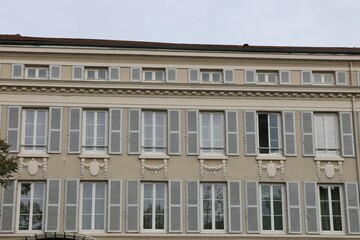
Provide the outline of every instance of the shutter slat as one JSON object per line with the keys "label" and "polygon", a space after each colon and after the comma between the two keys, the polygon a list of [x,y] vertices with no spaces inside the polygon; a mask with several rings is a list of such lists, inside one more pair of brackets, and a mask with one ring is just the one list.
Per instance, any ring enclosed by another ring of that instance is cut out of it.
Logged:
{"label": "shutter slat", "polygon": [[188,78],[190,83],[197,83],[199,82],[199,78],[200,70],[198,69],[189,69],[188,72]]}
{"label": "shutter slat", "polygon": [[79,108],[70,108],[69,113],[69,124],[68,149],[68,153],[80,153],[81,149],[80,148],[81,125],[81,109]]}
{"label": "shutter slat", "polygon": [[304,84],[313,84],[313,82],[312,71],[301,71],[301,83]]}
{"label": "shutter slat", "polygon": [[351,234],[360,234],[360,219],[359,204],[359,200],[358,183],[354,182],[348,182],[346,183],[345,184],[346,204],[347,217],[348,229],[348,233]]}
{"label": "shutter slat", "polygon": [[198,141],[198,110],[188,110],[186,114],[187,124],[186,123],[187,129],[187,155],[197,155],[199,154]]}
{"label": "shutter slat", "polygon": [[250,156],[255,156],[257,153],[256,134],[256,112],[254,111],[245,111],[244,113],[245,141],[245,155]]}
{"label": "shutter slat", "polygon": [[22,78],[24,77],[24,65],[22,64],[12,64],[12,78],[17,78],[15,79]]}
{"label": "shutter slat", "polygon": [[2,198],[1,205],[0,226],[0,232],[3,233],[12,233],[14,232],[15,222],[15,217],[16,195],[16,191],[17,181],[15,180],[9,183],[6,188],[2,186]]}
{"label": "shutter slat", "polygon": [[61,79],[61,66],[59,65],[50,65],[50,79],[59,80]]}
{"label": "shutter slat", "polygon": [[256,71],[254,70],[252,70],[248,69],[250,70],[245,70],[245,84],[252,84],[256,83]]}
{"label": "shutter slat", "polygon": [[129,112],[129,120],[128,124],[129,128],[128,150],[128,154],[140,154],[140,126],[141,126],[140,122],[141,116],[140,117],[141,111],[140,109],[130,109]]}
{"label": "shutter slat", "polygon": [[227,155],[239,155],[239,151],[238,134],[238,113],[237,111],[233,111],[227,110],[226,113],[226,138],[227,136],[226,143],[226,151]]}
{"label": "shutter slat", "polygon": [[60,153],[61,151],[61,143],[62,135],[61,137],[62,129],[62,116],[63,108],[59,107],[50,107],[50,114],[49,135],[49,150],[48,148],[49,153]]}
{"label": "shutter slat", "polygon": [[182,232],[182,181],[180,180],[170,180],[169,183],[169,232]]}
{"label": "shutter slat", "polygon": [[229,233],[241,233],[242,231],[242,221],[241,194],[241,182],[239,181],[228,181],[228,196],[229,214],[228,218],[229,226]]}
{"label": "shutter slat", "polygon": [[291,84],[291,78],[290,71],[279,71],[280,79],[280,84]]}
{"label": "shutter slat", "polygon": [[129,79],[133,82],[140,82],[142,78],[142,68],[140,67],[132,67],[131,70],[131,79]]}
{"label": "shutter slat", "polygon": [[109,81],[120,81],[120,67],[109,67],[108,72],[109,70]]}
{"label": "shutter slat", "polygon": [[288,216],[288,225],[289,233],[297,234],[301,234],[302,230],[301,229],[301,218],[300,197],[300,187],[299,182],[287,182],[287,196]]}
{"label": "shutter slat", "polygon": [[60,198],[61,184],[61,180],[49,179],[47,181],[47,193],[46,214],[46,219],[45,232],[57,232],[59,231],[60,209]]}
{"label": "shutter slat", "polygon": [[75,80],[83,80],[84,78],[84,67],[82,66],[73,66],[72,69],[72,79]]}
{"label": "shutter slat", "polygon": [[283,136],[284,142],[284,155],[287,156],[296,156],[297,154],[296,143],[295,124],[295,114],[294,112],[290,112],[284,111],[283,113],[282,111],[283,119],[283,128],[284,138]]}
{"label": "shutter slat", "polygon": [[114,180],[109,180],[108,194],[109,198],[108,203],[108,232],[121,232],[122,207],[121,199],[122,191],[122,181],[120,180],[116,180],[112,179]]}
{"label": "shutter slat", "polygon": [[77,232],[78,230],[78,206],[79,184],[79,180],[75,179],[77,180],[71,179],[73,180],[66,180],[65,185],[65,211],[64,228],[64,232]]}
{"label": "shutter slat", "polygon": [[126,232],[139,232],[139,187],[140,182],[137,180],[127,180],[126,183],[127,188],[126,189]]}
{"label": "shutter slat", "polygon": [[260,233],[259,214],[258,193],[258,182],[256,181],[247,181],[245,185],[246,187],[246,213],[247,229],[247,233]]}
{"label": "shutter slat", "polygon": [[166,82],[177,82],[177,69],[171,68],[167,68],[166,71]]}
{"label": "shutter slat", "polygon": [[122,152],[122,109],[116,108],[111,108],[110,111],[110,132],[109,153],[111,154],[121,154]]}
{"label": "shutter slat", "polygon": [[224,69],[224,83],[234,83],[234,69]]}
{"label": "shutter slat", "polygon": [[352,117],[352,113],[350,112],[339,112],[340,116],[341,134],[342,152],[342,156],[345,157],[354,157],[355,155],[354,147],[354,143]]}
{"label": "shutter slat", "polygon": [[319,232],[319,225],[318,206],[317,191],[317,187],[316,183],[312,182],[306,182],[304,183],[304,187],[305,195],[304,193],[305,201],[305,215],[306,233],[313,234],[318,234]]}
{"label": "shutter slat", "polygon": [[181,129],[180,131],[181,122],[180,124],[181,118],[181,114],[180,110],[168,110],[168,138],[168,154],[171,155],[180,155],[181,153],[181,138],[180,140],[181,134]]}
{"label": "shutter slat", "polygon": [[199,194],[200,188],[199,181],[190,181],[190,180],[186,182],[187,186],[187,197],[186,195],[187,203],[187,232],[200,232],[200,224],[199,219],[200,215],[199,208]]}
{"label": "shutter slat", "polygon": [[339,85],[347,85],[347,75],[345,71],[336,71],[336,84]]}
{"label": "shutter slat", "polygon": [[315,155],[314,142],[314,138],[313,119],[313,112],[302,112],[301,114],[302,128],[302,138],[303,152],[303,156],[313,156]]}
{"label": "shutter slat", "polygon": [[21,107],[15,106],[9,106],[8,109],[7,129],[7,143],[10,145],[9,152],[14,153],[20,152],[19,151],[19,145],[20,125],[20,117]]}

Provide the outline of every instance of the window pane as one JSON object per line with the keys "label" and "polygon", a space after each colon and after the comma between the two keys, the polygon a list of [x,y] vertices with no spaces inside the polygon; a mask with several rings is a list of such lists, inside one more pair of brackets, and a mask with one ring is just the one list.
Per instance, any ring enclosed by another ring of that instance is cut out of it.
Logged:
{"label": "window pane", "polygon": [[164,215],[156,215],[156,217],[155,221],[156,221],[155,225],[155,229],[164,229],[164,217],[165,219]]}
{"label": "window pane", "polygon": [[329,84],[333,83],[332,82],[332,75],[328,74],[325,74],[324,77],[324,83]]}
{"label": "window pane", "polygon": [[262,217],[263,223],[262,221],[263,226],[263,230],[271,230],[271,216],[264,216]]}
{"label": "window pane", "polygon": [[213,73],[212,77],[213,79],[212,78],[213,82],[220,82],[220,73]]}
{"label": "window pane", "polygon": [[91,228],[91,215],[87,215],[83,214],[82,217],[82,229],[85,230],[90,230]]}
{"label": "window pane", "polygon": [[273,230],[283,230],[283,223],[282,216],[275,216],[274,219],[275,229]]}
{"label": "window pane", "polygon": [[210,215],[204,214],[203,217],[203,229],[212,229],[212,216]]}
{"label": "window pane", "polygon": [[29,215],[20,215],[19,220],[19,230],[29,230]]}
{"label": "window pane", "polygon": [[275,73],[269,73],[268,76],[268,82],[271,83],[276,83],[277,78]]}
{"label": "window pane", "polygon": [[28,77],[31,78],[35,78],[36,76],[36,72],[35,74],[36,70],[32,68],[29,68],[28,71]]}
{"label": "window pane", "polygon": [[152,229],[152,215],[144,214],[143,219],[143,228],[146,229]]}
{"label": "window pane", "polygon": [[201,73],[202,77],[202,81],[208,82],[209,80],[210,82],[210,74],[208,73]]}
{"label": "window pane", "polygon": [[104,215],[95,215],[95,230],[103,230],[104,228]]}
{"label": "window pane", "polygon": [[321,217],[322,225],[322,230],[325,231],[329,231],[330,229],[330,217],[328,216],[323,216]]}
{"label": "window pane", "polygon": [[156,71],[155,73],[155,77],[157,81],[163,81],[164,79],[163,75],[164,77],[164,72],[162,71]]}
{"label": "window pane", "polygon": [[265,83],[265,74],[260,74],[260,73],[256,76],[258,76],[258,82],[261,83]]}
{"label": "window pane", "polygon": [[39,78],[46,78],[47,76],[47,70],[45,69],[39,69]]}
{"label": "window pane", "polygon": [[87,73],[87,78],[92,80],[95,79],[95,71],[93,70],[88,70]]}
{"label": "window pane", "polygon": [[321,83],[321,75],[317,74],[315,74],[313,75],[314,83]]}
{"label": "window pane", "polygon": [[98,79],[105,80],[106,78],[106,70],[98,70]]}
{"label": "window pane", "polygon": [[146,71],[145,74],[145,80],[152,80],[152,72]]}
{"label": "window pane", "polygon": [[336,231],[342,231],[342,221],[341,216],[337,217],[333,217],[333,222],[335,232]]}
{"label": "window pane", "polygon": [[222,215],[217,215],[215,218],[215,229],[219,230],[224,229],[224,216]]}
{"label": "window pane", "polygon": [[258,114],[258,119],[259,137],[259,141],[260,153],[269,153],[269,149],[268,151],[269,145],[268,126],[268,115],[266,114]]}

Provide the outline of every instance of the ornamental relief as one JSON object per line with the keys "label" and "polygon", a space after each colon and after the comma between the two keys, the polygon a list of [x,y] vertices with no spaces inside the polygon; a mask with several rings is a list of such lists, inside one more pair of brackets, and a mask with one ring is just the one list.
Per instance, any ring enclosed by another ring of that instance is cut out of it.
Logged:
{"label": "ornamental relief", "polygon": [[30,176],[34,176],[38,174],[39,170],[40,167],[41,169],[42,178],[46,178],[47,177],[47,173],[48,157],[37,158],[35,157],[19,157],[18,168],[18,177],[21,178],[24,172],[25,167],[26,168],[28,173]]}
{"label": "ornamental relief", "polygon": [[[280,178],[283,182],[285,179],[285,161],[283,160],[269,160],[269,162],[264,164],[263,165],[263,160],[257,160],[258,172],[259,181],[260,180],[262,180],[264,170],[265,171],[269,178],[275,178],[278,172],[279,172],[280,176]],[[275,164],[274,161],[278,161],[279,163],[280,164]]]}
{"label": "ornamental relief", "polygon": [[339,181],[343,181],[343,162],[342,160],[338,161],[327,161],[327,163],[321,164],[321,161],[317,160],[318,161],[315,161],[316,166],[316,170],[317,180],[320,181],[322,176],[322,172],[328,179],[333,179],[335,176],[337,171],[337,173]]}
{"label": "ornamental relief", "polygon": [[106,179],[108,179],[109,173],[109,159],[107,158],[92,158],[94,159],[86,158],[81,158],[80,167],[80,172],[82,179],[85,175],[85,170],[86,172],[87,168],[91,176],[95,177],[99,175],[101,169],[103,169],[104,177]]}

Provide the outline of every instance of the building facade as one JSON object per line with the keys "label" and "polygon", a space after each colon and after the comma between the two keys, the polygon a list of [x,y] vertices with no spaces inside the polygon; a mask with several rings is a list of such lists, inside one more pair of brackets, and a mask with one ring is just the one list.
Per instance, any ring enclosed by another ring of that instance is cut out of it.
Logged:
{"label": "building facade", "polygon": [[4,239],[24,239],[34,236],[71,239],[84,236],[89,239],[176,239],[295,238],[299,239],[360,238],[358,183],[360,178],[359,132],[360,94],[360,48],[271,47],[153,43],[104,40],[36,38],[17,35],[0,35],[0,134],[11,146],[11,152],[19,157],[19,169],[11,185],[1,190],[0,237]]}

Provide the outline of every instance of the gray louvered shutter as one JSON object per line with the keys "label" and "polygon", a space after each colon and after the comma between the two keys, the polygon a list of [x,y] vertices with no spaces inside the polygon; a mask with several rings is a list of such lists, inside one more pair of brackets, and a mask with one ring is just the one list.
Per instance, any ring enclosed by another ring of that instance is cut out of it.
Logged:
{"label": "gray louvered shutter", "polygon": [[359,87],[360,85],[360,71],[358,72],[357,73],[357,81]]}
{"label": "gray louvered shutter", "polygon": [[313,112],[302,112],[301,114],[302,128],[302,140],[303,152],[303,156],[314,156],[315,154],[314,144],[314,140],[313,117]]}
{"label": "gray louvered shutter", "polygon": [[198,140],[198,110],[188,110],[186,114],[187,124],[186,123],[187,129],[187,155],[198,155],[199,153]]}
{"label": "gray louvered shutter", "polygon": [[305,182],[304,184],[305,210],[305,215],[306,233],[313,234],[318,234],[319,232],[319,219],[318,212],[317,187],[316,183],[312,182]]}
{"label": "gray louvered shutter", "polygon": [[48,152],[51,153],[60,153],[61,151],[61,142],[62,136],[61,138],[62,128],[62,116],[63,108],[59,107],[50,107],[50,114],[49,135],[49,147]]}
{"label": "gray louvered shutter", "polygon": [[180,129],[181,123],[180,125],[181,118],[181,114],[180,110],[168,110],[168,154],[171,155],[180,155],[181,153],[181,133]]}
{"label": "gray louvered shutter", "polygon": [[120,81],[120,67],[109,67],[108,72],[109,70],[109,81]]}
{"label": "gray louvered shutter", "polygon": [[109,153],[112,154],[121,154],[122,152],[122,109],[116,108],[111,108],[110,111],[110,126]]}
{"label": "gray louvered shutter", "polygon": [[129,109],[129,123],[128,121],[129,130],[128,135],[129,133],[128,144],[128,154],[140,154],[140,129],[141,123],[140,125],[141,119],[141,110],[139,109]]}
{"label": "gray louvered shutter", "polygon": [[65,180],[65,211],[64,228],[64,232],[77,232],[78,230],[78,206],[79,184],[79,180],[75,180],[73,179],[71,180]]}
{"label": "gray louvered shutter", "polygon": [[180,180],[170,180],[169,183],[169,232],[182,232],[182,181]]}
{"label": "gray louvered shutter", "polygon": [[16,191],[17,181],[15,180],[9,183],[6,187],[2,187],[2,200],[1,205],[0,226],[0,232],[3,233],[10,233],[14,232],[15,222],[15,217],[16,195]]}
{"label": "gray louvered shutter", "polygon": [[108,185],[109,185],[108,190],[109,201],[108,212],[108,232],[121,232],[122,207],[121,197],[122,193],[122,181],[120,180],[109,180]]}
{"label": "gray louvered shutter", "polygon": [[287,196],[288,216],[288,225],[289,233],[297,234],[301,234],[302,230],[301,229],[301,219],[300,198],[300,187],[299,182],[287,182]]}
{"label": "gray louvered shutter", "polygon": [[247,229],[247,233],[259,233],[260,231],[259,216],[258,195],[258,182],[256,181],[246,181],[246,213]]}
{"label": "gray louvered shutter", "polygon": [[190,83],[195,83],[199,82],[199,76],[200,72],[199,69],[189,69],[188,72],[188,78]]}
{"label": "gray louvered shutter", "polygon": [[256,71],[254,70],[245,70],[245,83],[248,84],[252,84],[256,83]]}
{"label": "gray louvered shutter", "polygon": [[242,231],[242,218],[241,197],[241,182],[239,181],[228,181],[228,196],[229,214],[228,218],[229,228],[229,233],[241,233]]}
{"label": "gray louvered shutter", "polygon": [[45,232],[58,232],[59,230],[60,208],[60,200],[61,184],[61,180],[49,179],[47,181],[47,192],[46,215],[45,228]]}
{"label": "gray louvered shutter", "polygon": [[200,215],[199,206],[200,208],[199,202],[199,198],[200,186],[199,181],[190,181],[190,180],[186,182],[187,186],[186,191],[187,189],[187,197],[186,195],[187,203],[187,232],[199,232],[200,230],[200,224],[199,219]]}
{"label": "gray louvered shutter", "polygon": [[284,142],[284,155],[287,156],[296,156],[297,154],[296,144],[295,125],[295,114],[294,112],[290,112],[284,111],[283,113],[282,111],[283,119],[283,128],[284,138],[283,136]]}
{"label": "gray louvered shutter", "polygon": [[245,155],[250,156],[258,155],[257,154],[257,149],[256,138],[257,140],[256,131],[256,112],[254,111],[245,111],[244,113],[244,117],[245,137]]}
{"label": "gray louvered shutter", "polygon": [[341,134],[342,152],[342,156],[345,157],[354,157],[355,155],[354,147],[354,143],[352,117],[352,113],[350,112],[339,112],[340,116]]}
{"label": "gray louvered shutter", "polygon": [[336,71],[336,85],[347,85],[347,75],[345,71]]}
{"label": "gray louvered shutter", "polygon": [[73,66],[72,69],[72,79],[75,80],[83,80],[84,76],[83,77],[84,73],[84,67],[82,66]]}
{"label": "gray louvered shutter", "polygon": [[239,151],[238,134],[238,111],[233,111],[227,110],[226,113],[226,154],[229,155],[239,155]]}
{"label": "gray louvered shutter", "polygon": [[50,79],[59,80],[61,79],[61,66],[59,65],[50,65]]}
{"label": "gray louvered shutter", "polygon": [[140,82],[142,77],[141,76],[142,72],[142,68],[140,67],[131,67],[131,76],[130,81],[135,82]]}
{"label": "gray louvered shutter", "polygon": [[348,232],[350,234],[360,234],[360,219],[359,204],[359,200],[358,183],[354,182],[349,182],[345,183],[346,204],[346,205]]}
{"label": "gray louvered shutter", "polygon": [[15,79],[22,78],[24,77],[24,65],[22,64],[12,64],[12,78],[17,78]]}
{"label": "gray louvered shutter", "polygon": [[81,149],[80,150],[81,124],[81,109],[79,108],[70,108],[69,113],[69,132],[68,139],[68,153],[80,153]]}
{"label": "gray louvered shutter", "polygon": [[140,182],[137,180],[127,180],[126,183],[127,188],[126,189],[126,232],[139,232],[139,187]]}
{"label": "gray louvered shutter", "polygon": [[301,71],[301,84],[312,84],[313,82],[312,71]]}
{"label": "gray louvered shutter", "polygon": [[225,69],[223,70],[224,74],[223,72],[224,76],[224,83],[232,83],[236,82],[234,80],[234,69]]}
{"label": "gray louvered shutter", "polygon": [[8,108],[7,129],[7,143],[10,145],[9,152],[14,153],[20,152],[19,151],[19,143],[20,129],[21,107],[15,106],[9,106]]}
{"label": "gray louvered shutter", "polygon": [[173,68],[167,68],[166,71],[166,82],[177,82],[177,69]]}
{"label": "gray louvered shutter", "polygon": [[280,79],[280,84],[291,84],[291,78],[290,71],[279,71]]}

